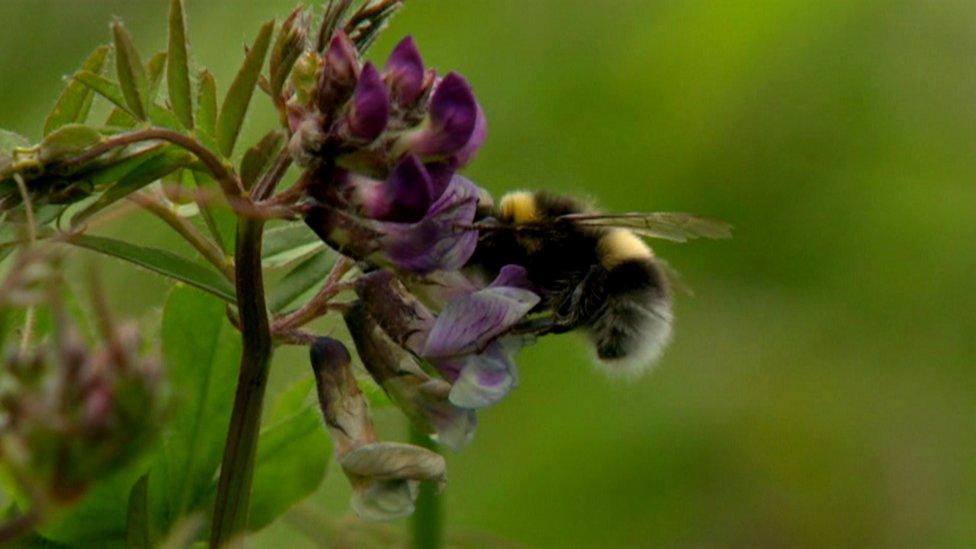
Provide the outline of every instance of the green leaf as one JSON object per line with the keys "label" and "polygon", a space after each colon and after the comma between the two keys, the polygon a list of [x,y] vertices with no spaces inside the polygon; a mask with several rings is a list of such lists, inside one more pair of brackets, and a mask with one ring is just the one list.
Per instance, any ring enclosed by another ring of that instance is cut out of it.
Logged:
{"label": "green leaf", "polygon": [[324,281],[335,262],[335,257],[329,250],[325,249],[308,258],[285,275],[274,287],[269,293],[268,304],[270,311],[277,313],[282,311],[301,296]]}
{"label": "green leaf", "polygon": [[235,79],[227,93],[218,116],[215,136],[221,152],[225,157],[230,157],[232,153],[243,124],[246,113],[262,70],[274,27],[274,21],[268,21],[262,27],[253,45],[248,52],[244,62]]}
{"label": "green leaf", "polygon": [[87,148],[102,141],[103,137],[98,131],[90,127],[78,124],[69,124],[61,127],[48,135],[39,145],[38,160],[44,164],[60,161],[78,154]]}
{"label": "green leaf", "polygon": [[222,456],[223,445],[233,404],[236,378],[241,349],[240,336],[225,318],[224,303],[190,288],[178,286],[171,292],[164,309],[162,325],[162,344],[167,373],[172,386],[179,388],[175,396],[174,413],[163,435],[163,450],[152,466],[150,480],[150,497],[153,513],[167,530],[181,518],[205,504]]}
{"label": "green leaf", "polygon": [[149,90],[147,102],[150,104],[155,100],[162,80],[163,70],[166,66],[167,52],[158,52],[146,63],[146,69],[149,86]]}
{"label": "green leaf", "polygon": [[80,82],[118,107],[130,115],[136,117],[135,113],[129,106],[119,86],[115,83],[97,74],[90,71],[83,70],[76,73],[72,78]]}
{"label": "green leaf", "polygon": [[185,128],[190,130],[194,128],[191,85],[189,74],[189,57],[188,53],[189,45],[186,30],[186,18],[182,0],[171,0],[169,16],[169,60],[167,68],[167,78],[170,103],[176,116]]}
{"label": "green leaf", "polygon": [[288,418],[302,411],[306,406],[309,400],[309,397],[315,387],[315,378],[310,375],[294,383],[279,394],[274,405],[269,412],[267,421],[270,426]]}
{"label": "green leaf", "polygon": [[149,549],[153,546],[151,541],[148,502],[148,474],[143,474],[133,487],[129,497],[127,513],[126,544],[126,549]]}
{"label": "green leaf", "polygon": [[110,127],[131,128],[135,127],[139,122],[126,111],[120,108],[116,107],[111,110],[109,117],[106,120],[105,125]]}
{"label": "green leaf", "polygon": [[251,508],[249,518],[249,529],[253,531],[265,527],[298,502],[315,492],[323,480],[331,454],[331,443],[325,431],[319,410],[315,405],[306,407],[298,413],[263,430],[259,438],[251,500]]}
{"label": "green leaf", "polygon": [[284,144],[286,136],[282,129],[277,129],[269,132],[254,146],[245,153],[242,159],[240,169],[240,176],[245,188],[250,189],[257,180],[267,171]]}
{"label": "green leaf", "polygon": [[114,185],[110,187],[93,203],[77,214],[72,220],[72,225],[77,226],[92,215],[117,201],[179,169],[188,165],[193,161],[193,156],[181,149],[171,148],[160,154],[149,158],[130,171]]}
{"label": "green leaf", "polygon": [[196,120],[199,128],[212,137],[216,136],[217,114],[217,100],[216,83],[214,77],[208,70],[205,69],[200,71],[199,76],[197,103]]}
{"label": "green leaf", "polygon": [[304,49],[305,44],[303,38],[305,34],[302,29],[297,28],[296,25],[302,25],[306,7],[300,6],[293,11],[283,24],[272,48],[270,67],[270,89],[272,97],[280,96],[285,83],[294,65]]}
{"label": "green leaf", "polygon": [[262,249],[262,261],[266,268],[282,267],[320,249],[325,246],[315,233],[302,223],[292,223],[272,228],[266,231]]}
{"label": "green leaf", "polygon": [[116,55],[117,74],[124,99],[130,110],[138,119],[143,120],[147,118],[149,100],[149,83],[144,66],[133,43],[132,38],[128,31],[120,21],[114,21],[112,26]]}
{"label": "green leaf", "polygon": [[169,151],[178,150],[171,146],[163,143],[159,143],[101,161],[94,168],[80,170],[74,177],[89,181],[95,189],[100,189],[117,182],[150,158],[155,157]]}
{"label": "green leaf", "polygon": [[124,539],[126,534],[127,512],[132,487],[145,472],[145,463],[140,463],[124,469],[93,485],[92,489],[79,501],[62,513],[46,523],[37,531],[49,540],[73,546],[97,546],[108,539]]}
{"label": "green leaf", "polygon": [[[44,135],[46,136],[62,126],[73,123],[83,123],[87,117],[93,95],[90,89],[77,81],[69,80],[57,101],[54,108],[46,119],[44,127]],[[108,46],[102,46],[91,53],[82,65],[81,69],[98,74],[102,69],[110,49]]]}
{"label": "green leaf", "polygon": [[[111,102],[125,113],[134,118],[143,119],[143,117],[137,116],[129,107],[119,85],[99,75],[86,71],[80,71],[73,76],[74,79],[81,82],[103,97]],[[149,108],[149,120],[155,125],[176,130],[182,130],[181,124],[172,112],[152,102]],[[117,119],[124,123],[126,119],[119,114],[118,118],[114,113],[110,116],[110,120]]]}
{"label": "green leaf", "polygon": [[89,235],[82,235],[68,240],[70,244],[124,260],[162,275],[198,288],[232,304],[236,302],[236,295],[233,287],[229,281],[215,271],[165,250],[133,244],[109,238]]}

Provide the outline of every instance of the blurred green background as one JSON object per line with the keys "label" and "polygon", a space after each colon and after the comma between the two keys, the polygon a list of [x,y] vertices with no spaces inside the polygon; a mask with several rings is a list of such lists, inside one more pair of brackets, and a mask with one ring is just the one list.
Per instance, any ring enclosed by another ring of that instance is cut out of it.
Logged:
{"label": "blurred green background", "polygon": [[[592,366],[583,340],[569,335],[545,340],[520,356],[521,384],[505,401],[483,413],[476,439],[465,452],[449,457],[450,483],[445,493],[449,534],[459,543],[478,545],[504,540],[540,547],[742,546],[974,546],[976,540],[976,250],[976,5],[967,0],[599,0],[412,0],[371,54],[381,61],[400,36],[413,33],[429,66],[460,71],[471,81],[489,118],[489,140],[467,175],[495,193],[527,186],[591,195],[609,210],[681,210],[722,218],[737,226],[734,241],[656,247],[683,275],[697,296],[678,296],[675,343],[653,373],[633,384],[610,380]],[[0,4],[0,126],[37,138],[62,81],[94,46],[107,41],[110,16],[125,18],[145,56],[164,47],[166,0],[3,0]],[[195,58],[227,85],[261,20],[287,15],[293,0],[190,0],[189,11]],[[257,536],[256,546],[315,547],[348,511],[346,481],[334,470],[321,490],[285,520]],[[150,314],[160,306],[163,280],[112,261],[105,266],[118,308],[130,315]],[[170,244],[157,222],[134,214],[109,230],[145,235],[145,243]],[[306,372],[301,350],[279,353],[272,382],[278,387]],[[377,413],[386,436],[403,437],[401,421],[391,409]],[[267,108],[247,125],[253,140],[272,118]]]}

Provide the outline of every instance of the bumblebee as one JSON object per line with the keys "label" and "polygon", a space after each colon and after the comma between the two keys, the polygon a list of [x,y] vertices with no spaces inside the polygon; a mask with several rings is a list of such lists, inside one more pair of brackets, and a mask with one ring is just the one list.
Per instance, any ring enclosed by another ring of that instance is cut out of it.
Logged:
{"label": "bumblebee", "polygon": [[655,256],[642,237],[659,238],[681,242],[697,237],[726,238],[731,237],[731,226],[726,223],[681,213],[640,213],[612,214],[600,213],[581,200],[549,193],[518,191],[506,195],[496,204],[480,204],[474,227],[479,231],[479,242],[467,266],[491,280],[504,265],[515,264],[525,267],[529,279],[542,299],[532,318],[519,327],[520,331],[534,334],[561,333],[580,329],[586,332],[595,349],[598,361],[611,371],[639,372],[648,367],[660,356],[671,336],[672,313],[667,264]]}

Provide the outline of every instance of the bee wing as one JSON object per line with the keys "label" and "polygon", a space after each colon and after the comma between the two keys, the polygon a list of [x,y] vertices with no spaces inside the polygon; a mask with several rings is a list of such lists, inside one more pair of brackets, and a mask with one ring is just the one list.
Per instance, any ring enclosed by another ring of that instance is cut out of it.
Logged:
{"label": "bee wing", "polygon": [[628,229],[642,236],[681,242],[702,237],[714,239],[726,239],[732,237],[732,226],[725,222],[685,213],[667,212],[650,213],[592,214],[570,214],[560,217],[587,226]]}
{"label": "bee wing", "polygon": [[681,293],[682,294],[691,297],[695,295],[694,291],[686,282],[680,272],[664,259],[656,256],[653,260],[663,273],[666,280],[671,289]]}

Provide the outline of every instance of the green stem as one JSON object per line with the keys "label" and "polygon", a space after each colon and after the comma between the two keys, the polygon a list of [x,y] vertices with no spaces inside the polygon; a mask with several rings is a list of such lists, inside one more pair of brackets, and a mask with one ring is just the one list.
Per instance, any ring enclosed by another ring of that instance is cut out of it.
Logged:
{"label": "green stem", "polygon": [[[438,549],[443,546],[443,519],[441,505],[441,497],[435,484],[430,482],[421,483],[414,514],[411,519],[411,546],[415,549]],[[430,436],[417,430],[411,425],[410,430],[411,443],[438,452],[435,442],[431,440]]]}
{"label": "green stem", "polygon": [[223,456],[211,533],[211,547],[217,548],[237,539],[246,530],[250,496],[262,410],[272,352],[272,340],[265,301],[261,260],[261,247],[264,223],[261,219],[239,218],[238,225],[235,268],[237,293],[243,348],[234,405]]}

